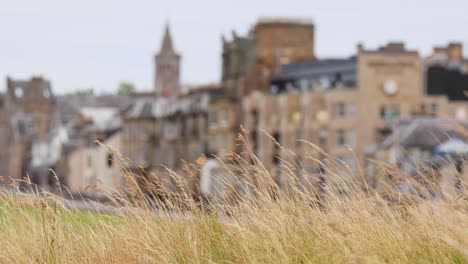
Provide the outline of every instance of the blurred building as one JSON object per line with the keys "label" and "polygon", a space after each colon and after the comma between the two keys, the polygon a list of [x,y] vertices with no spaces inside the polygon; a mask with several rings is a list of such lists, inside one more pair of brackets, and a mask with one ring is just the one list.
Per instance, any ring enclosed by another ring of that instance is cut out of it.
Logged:
{"label": "blurred building", "polygon": [[433,53],[425,59],[426,71],[425,70],[426,80],[426,87],[425,92],[429,95],[446,95],[450,101],[461,101],[466,100],[468,89],[467,79],[468,73],[468,60],[463,53],[463,44],[451,42],[445,47],[438,46],[433,48]]}
{"label": "blurred building", "polygon": [[121,167],[120,165],[122,161],[119,157],[121,149],[121,128],[120,109],[116,107],[82,107],[76,112],[74,117],[68,125],[70,137],[62,146],[61,156],[56,162],[62,166],[57,166],[59,176],[63,175],[64,183],[72,194],[79,194],[92,197],[103,197],[107,195],[121,190],[124,185],[121,174]]}
{"label": "blurred building", "polygon": [[253,90],[267,90],[269,79],[278,73],[281,65],[313,59],[315,58],[314,32],[315,30],[313,22],[308,20],[294,19],[261,19],[252,30],[254,41],[254,49],[255,59],[252,67],[246,77],[245,92],[247,93]]}
{"label": "blurred building", "polygon": [[[407,132],[422,131],[442,120],[461,122],[468,119],[468,60],[463,56],[461,43],[451,43],[446,47],[435,47],[432,55],[423,60],[416,51],[408,50],[403,43],[393,42],[374,50],[366,49],[360,44],[353,56],[340,58],[317,58],[314,49],[314,23],[308,20],[286,19],[262,19],[257,22],[244,37],[233,32],[231,38],[222,38],[222,73],[219,83],[184,87],[180,83],[181,57],[175,50],[169,26],[166,27],[158,54],[154,58],[154,89],[150,92],[134,94],[130,97],[81,95],[53,97],[50,82],[40,77],[25,81],[7,79],[7,92],[0,95],[0,142],[8,151],[0,152],[0,175],[20,179],[28,175],[36,185],[53,191],[56,177],[73,192],[92,196],[97,194],[87,186],[101,186],[106,191],[115,190],[126,173],[138,176],[138,180],[144,181],[154,176],[175,190],[178,184],[167,175],[167,168],[185,176],[197,172],[186,170],[202,155],[216,155],[223,162],[234,161],[237,154],[255,165],[254,154],[282,185],[280,172],[288,166],[317,177],[334,164],[347,167],[340,172],[356,175],[361,173],[358,163],[367,168],[373,168],[369,158],[390,161],[395,145],[400,144],[413,154],[412,144],[421,144],[416,148],[424,154],[436,144],[432,140],[429,147],[420,142],[421,133],[410,136]],[[115,152],[96,144],[96,140],[121,152],[126,161],[115,156]],[[395,141],[398,132],[407,135]],[[195,182],[187,177],[193,187]]]}
{"label": "blurred building", "polygon": [[165,33],[162,40],[161,48],[159,52],[155,57],[155,84],[154,88],[157,96],[173,96],[177,95],[180,91],[180,64],[181,56],[175,52],[173,44],[170,30],[169,25],[166,25]]}
{"label": "blurred building", "polygon": [[[243,123],[249,133],[250,151],[257,155],[265,166],[274,170],[284,164],[296,164],[311,171],[317,171],[318,161],[324,159],[323,154],[309,144],[298,140],[303,139],[322,149],[332,157],[336,158],[351,168],[350,173],[357,172],[358,168],[357,163],[366,165],[366,149],[370,146],[386,137],[394,129],[394,125],[398,120],[415,116],[443,116],[449,118],[457,118],[456,107],[466,108],[466,101],[453,101],[446,93],[437,98],[424,93],[424,64],[417,52],[407,50],[403,43],[390,43],[376,50],[367,50],[358,44],[356,56],[340,59],[317,59],[284,65],[276,76],[270,79],[269,92],[263,93],[252,93],[243,100]],[[429,104],[436,104],[430,108],[423,107]],[[449,87],[449,82],[443,87]]]}
{"label": "blurred building", "polygon": [[[468,144],[463,142],[468,141],[468,120],[459,120],[427,116],[425,117],[413,117],[399,120],[390,134],[367,149],[366,158],[375,161],[368,164],[366,174],[374,176],[369,179],[369,184],[379,190],[385,190],[385,186],[393,186],[397,184],[401,184],[410,177],[421,185],[426,185],[430,183],[443,186],[446,192],[458,188],[463,188],[463,182],[468,185],[468,165],[465,161],[468,157]],[[387,166],[396,166],[398,171],[391,172],[376,161],[382,162]]]}
{"label": "blurred building", "polygon": [[[360,46],[356,57],[340,59],[318,59],[284,65],[279,73],[271,79],[268,94],[253,94],[244,100],[244,110],[245,124],[251,134],[252,145],[257,147],[257,154],[265,164],[278,165],[288,156],[271,139],[278,141],[285,148],[297,153],[303,153],[304,144],[296,140],[302,139],[307,140],[322,148],[331,155],[351,163],[354,159],[354,154],[350,152],[348,146],[353,147],[357,155],[363,152],[364,146],[371,143],[379,134],[380,127],[384,127],[387,114],[394,107],[399,115],[409,115],[410,102],[421,96],[422,79],[419,73],[421,68],[417,53],[406,51],[401,44],[391,44],[376,51],[364,51]],[[296,158],[301,159],[306,155],[298,154]],[[398,86],[405,88],[398,92]],[[269,136],[262,135],[265,131]],[[385,85],[390,87],[385,89]]]}
{"label": "blurred building", "polygon": [[21,179],[26,178],[27,172],[27,167],[31,159],[31,149],[32,143],[35,139],[43,137],[48,131],[50,127],[50,119],[54,106],[55,102],[50,82],[40,77],[34,77],[29,80],[14,80],[7,77],[7,87],[6,92],[2,97],[2,103],[0,106],[0,141],[4,150],[0,155],[0,174],[6,181],[8,178],[15,179]]}
{"label": "blurred building", "polygon": [[[90,196],[101,196],[106,192],[114,192],[119,185],[120,171],[118,153],[120,149],[120,131],[121,127],[120,112],[129,106],[129,97],[106,95],[101,96],[87,95],[67,95],[55,97],[55,106],[49,118],[50,127],[45,136],[34,138],[30,151],[31,159],[27,166],[27,172],[35,186],[48,191],[56,192],[61,191],[65,196],[69,193]],[[111,152],[107,147],[112,148],[116,153]]]}
{"label": "blurred building", "polygon": [[312,21],[296,19],[260,19],[250,31],[248,36],[244,37],[238,36],[234,31],[232,34],[232,40],[229,41],[223,37],[222,70],[222,85],[232,94],[238,97],[246,95],[252,91],[257,90],[263,91],[267,90],[269,79],[273,76],[278,73],[281,65],[305,60],[310,60],[315,58],[314,45],[314,33],[315,29]]}
{"label": "blurred building", "polygon": [[239,133],[241,133],[241,129],[240,127],[242,119],[241,111],[241,100],[240,100],[228,95],[226,89],[223,87],[212,91],[210,94],[208,109],[207,130],[207,151],[221,158],[225,158],[228,154],[239,154],[242,150],[241,144],[243,143],[238,140]]}
{"label": "blurred building", "polygon": [[[122,114],[123,124],[122,152],[130,161],[130,171],[137,176],[149,177],[153,174],[163,175],[166,169],[174,170],[181,172],[186,161],[193,164],[199,156],[207,152],[208,109],[211,92],[219,88],[218,86],[209,85],[205,86],[194,87],[187,93],[180,94],[176,97],[161,96],[156,98],[137,98],[129,109]],[[167,180],[170,186],[177,186],[173,179],[169,178]]]}

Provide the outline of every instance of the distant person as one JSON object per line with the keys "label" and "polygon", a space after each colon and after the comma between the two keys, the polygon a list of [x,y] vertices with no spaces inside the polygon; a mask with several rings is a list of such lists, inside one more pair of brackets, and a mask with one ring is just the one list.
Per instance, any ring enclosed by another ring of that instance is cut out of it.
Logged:
{"label": "distant person", "polygon": [[202,201],[207,205],[208,205],[212,197],[213,192],[212,188],[213,182],[212,183],[213,177],[213,175],[215,171],[219,166],[219,162],[218,161],[215,157],[215,153],[208,153],[204,156],[206,156],[206,160],[204,162],[201,166],[200,177],[200,190],[202,197]]}

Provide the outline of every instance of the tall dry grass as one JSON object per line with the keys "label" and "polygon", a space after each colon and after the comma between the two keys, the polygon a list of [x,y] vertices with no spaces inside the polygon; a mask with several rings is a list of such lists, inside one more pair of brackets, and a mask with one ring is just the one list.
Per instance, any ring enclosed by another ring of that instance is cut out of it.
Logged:
{"label": "tall dry grass", "polygon": [[[56,196],[2,192],[0,198],[0,263],[6,263],[468,263],[468,203],[466,190],[459,190],[456,195],[445,195],[443,190],[436,189],[436,198],[418,194],[399,193],[397,188],[389,188],[385,196],[363,183],[360,177],[348,176],[346,165],[336,162],[335,171],[328,172],[326,183],[305,185],[297,165],[284,160],[281,170],[288,180],[285,188],[280,188],[266,169],[253,156],[254,164],[234,155],[236,165],[223,164],[226,177],[223,188],[225,195],[218,198],[200,199],[185,177],[168,170],[165,176],[170,176],[178,191],[176,195],[167,190],[160,178],[149,175],[127,176],[125,186],[127,191],[112,194],[109,202],[113,207],[91,204],[87,205],[101,211],[87,211],[64,208],[67,202]],[[187,166],[187,175],[197,176],[197,166]],[[128,171],[129,161],[121,158],[123,170]]]}

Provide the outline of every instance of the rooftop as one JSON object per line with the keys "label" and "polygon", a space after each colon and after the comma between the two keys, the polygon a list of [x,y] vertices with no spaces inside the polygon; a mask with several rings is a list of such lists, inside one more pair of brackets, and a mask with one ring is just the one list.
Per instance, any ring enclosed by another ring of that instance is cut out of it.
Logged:
{"label": "rooftop", "polygon": [[117,129],[121,126],[121,122],[119,116],[119,109],[110,107],[84,107],[79,110],[80,114],[87,119],[91,120],[92,122],[90,129],[100,131],[108,131]]}
{"label": "rooftop", "polygon": [[136,99],[130,108],[125,114],[125,118],[134,119],[143,118],[141,119],[150,118],[162,118],[180,114],[194,114],[207,111],[210,95],[213,89],[208,89],[203,92],[190,94],[183,96],[174,98],[164,97],[159,97],[154,99],[148,98],[142,98]]}
{"label": "rooftop", "polygon": [[442,118],[434,118],[421,117],[417,118],[401,119],[394,128],[398,136],[390,135],[383,140],[379,145],[384,148],[388,148],[397,143],[402,146],[410,148],[415,147],[429,150],[446,141],[452,138],[466,139],[468,137],[462,132],[468,129],[468,122],[459,122],[454,120]]}
{"label": "rooftop", "polygon": [[318,77],[323,75],[332,74],[339,72],[355,72],[357,68],[357,62],[356,57],[352,57],[348,58],[335,58],[314,60],[310,60],[294,63],[283,65],[281,67],[279,74],[272,78],[272,81],[278,81],[285,80],[294,79],[305,76],[311,77],[316,76]]}
{"label": "rooftop", "polygon": [[370,50],[364,49],[363,45],[362,44],[358,44],[358,50],[365,53],[375,53],[396,54],[418,54],[418,52],[414,50],[407,50],[404,42],[396,41],[391,41],[393,42],[389,42],[385,45],[379,47],[378,49],[374,50]]}
{"label": "rooftop", "polygon": [[263,17],[258,20],[258,21],[257,25],[262,24],[291,24],[314,25],[314,20],[311,18],[297,18],[277,17]]}

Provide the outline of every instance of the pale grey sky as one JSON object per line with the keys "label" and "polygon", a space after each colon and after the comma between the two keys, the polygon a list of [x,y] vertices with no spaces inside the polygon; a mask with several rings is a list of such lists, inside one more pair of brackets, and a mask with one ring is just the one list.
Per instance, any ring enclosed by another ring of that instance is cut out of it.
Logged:
{"label": "pale grey sky", "polygon": [[[395,0],[389,1],[367,0],[342,1],[334,0],[238,0],[234,1],[222,0],[170,0],[166,1],[130,0],[0,0],[0,91],[5,88],[7,75],[17,78],[28,78],[32,75],[42,75],[51,80],[55,93],[62,93],[82,88],[94,87],[97,91],[114,91],[120,81],[129,81],[135,84],[139,90],[151,90],[153,78],[153,56],[159,49],[165,21],[170,22],[176,50],[182,55],[182,79],[184,84],[198,84],[219,81],[221,58],[221,33],[231,36],[231,30],[235,29],[240,34],[245,34],[259,17],[289,17],[312,18],[316,25],[316,54],[320,57],[348,56],[354,53],[357,42],[362,42],[367,47],[374,48],[390,40],[403,40],[410,48],[418,50],[426,56],[434,45],[444,45],[450,41],[461,41],[468,47],[468,0],[433,0]],[[463,52],[468,53],[466,46]]]}

